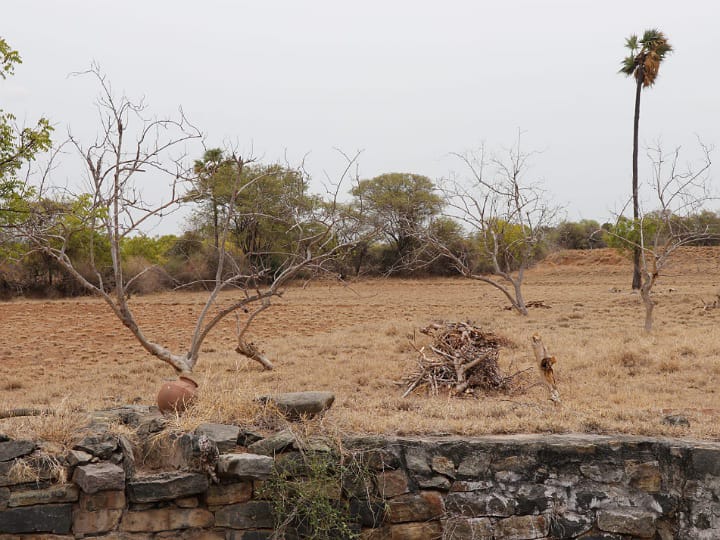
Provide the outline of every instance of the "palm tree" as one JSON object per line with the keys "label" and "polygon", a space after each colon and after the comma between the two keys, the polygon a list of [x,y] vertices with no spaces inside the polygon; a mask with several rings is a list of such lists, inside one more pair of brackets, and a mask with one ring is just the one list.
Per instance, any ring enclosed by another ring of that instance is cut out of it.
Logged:
{"label": "palm tree", "polygon": [[191,197],[200,200],[205,200],[209,203],[212,214],[212,222],[215,249],[219,249],[219,215],[223,188],[221,180],[218,175],[223,165],[227,163],[227,158],[223,155],[223,151],[219,148],[215,148],[204,151],[203,159],[194,161],[194,172],[197,177],[197,187],[190,194]]}
{"label": "palm tree", "polygon": [[[656,29],[650,29],[645,31],[640,41],[635,34],[627,38],[625,46],[630,50],[630,54],[624,59],[620,72],[628,76],[634,76],[636,81],[636,88],[634,118],[632,180],[633,208],[633,216],[636,223],[639,217],[638,184],[638,143],[639,121],[641,91],[643,87],[649,87],[654,84],[658,75],[660,65],[667,54],[673,50],[664,33]],[[634,265],[632,287],[635,290],[639,289],[641,284],[640,267],[640,246],[635,246],[634,253]]]}

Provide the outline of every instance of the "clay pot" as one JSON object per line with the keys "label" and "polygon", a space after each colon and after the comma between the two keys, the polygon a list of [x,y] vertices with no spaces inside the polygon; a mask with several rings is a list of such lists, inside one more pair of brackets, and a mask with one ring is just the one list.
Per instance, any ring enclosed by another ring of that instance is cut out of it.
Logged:
{"label": "clay pot", "polygon": [[172,412],[175,413],[181,413],[190,405],[195,398],[197,393],[198,385],[189,375],[184,374],[179,376],[177,380],[167,381],[163,384],[158,393],[157,400],[158,407],[162,413]]}

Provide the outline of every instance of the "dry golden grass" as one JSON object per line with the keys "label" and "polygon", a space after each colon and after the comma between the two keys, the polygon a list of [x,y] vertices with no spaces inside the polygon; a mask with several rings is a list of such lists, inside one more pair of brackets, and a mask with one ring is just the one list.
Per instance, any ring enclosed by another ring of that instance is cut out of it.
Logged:
{"label": "dry golden grass", "polygon": [[[255,322],[249,339],[261,344],[277,369],[266,373],[257,365],[234,352],[233,320],[218,328],[206,342],[196,371],[202,390],[197,404],[178,424],[186,429],[205,421],[230,421],[247,426],[274,427],[279,420],[252,400],[259,395],[282,391],[333,390],[337,403],[315,427],[335,432],[414,434],[456,433],[466,435],[525,432],[582,432],[647,434],[714,439],[720,438],[720,397],[717,390],[720,377],[720,309],[703,311],[701,299],[713,299],[720,285],[720,249],[700,248],[682,251],[657,283],[656,329],[648,336],[643,331],[643,309],[639,297],[629,291],[630,263],[609,250],[557,253],[527,274],[525,295],[528,300],[544,300],[552,309],[532,309],[529,318],[505,310],[506,302],[491,286],[460,279],[368,280],[350,284],[315,282],[304,288],[293,287]],[[162,380],[173,376],[171,368],[147,355],[99,300],[89,298],[57,301],[15,301],[0,305],[0,410],[19,407],[63,407],[68,410],[102,408],[134,402],[151,405]],[[556,374],[563,404],[556,408],[547,399],[547,391],[539,385],[520,396],[490,396],[480,399],[430,398],[418,393],[401,400],[403,389],[395,383],[415,364],[415,353],[408,340],[425,338],[416,329],[436,320],[471,320],[510,339],[516,346],[501,350],[500,363],[505,370],[535,366],[529,337],[539,331],[551,354],[557,355]],[[132,306],[151,337],[176,350],[184,343],[205,297],[199,293],[169,293],[131,299]],[[55,417],[0,420],[0,432],[65,440],[60,434],[76,424],[65,414]],[[686,414],[692,425],[688,428],[663,425],[664,414]]]}

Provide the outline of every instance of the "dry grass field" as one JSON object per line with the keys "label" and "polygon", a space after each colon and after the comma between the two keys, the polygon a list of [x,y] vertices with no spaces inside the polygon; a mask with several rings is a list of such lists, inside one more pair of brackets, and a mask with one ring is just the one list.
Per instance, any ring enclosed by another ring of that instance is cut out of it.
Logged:
{"label": "dry grass field", "polygon": [[[248,426],[268,426],[268,416],[253,399],[273,391],[332,390],[338,398],[318,427],[336,432],[416,434],[456,433],[468,435],[523,432],[576,432],[649,434],[711,439],[720,439],[720,310],[703,310],[701,299],[712,300],[720,287],[720,249],[695,247],[678,254],[656,286],[655,330],[647,336],[643,331],[643,309],[639,296],[630,292],[631,263],[609,250],[557,253],[528,273],[524,292],[527,300],[543,300],[551,309],[532,309],[527,318],[506,310],[503,296],[487,285],[460,279],[372,279],[348,284],[318,282],[292,288],[255,322],[250,336],[277,365],[271,373],[234,352],[233,320],[214,332],[206,342],[196,372],[202,387],[198,403],[181,421],[187,426],[204,421],[231,421]],[[146,354],[98,299],[86,298],[50,301],[16,301],[0,304],[0,410],[21,407],[49,407],[63,413],[57,416],[0,419],[0,432],[59,439],[84,418],[80,411],[130,403],[152,404],[162,380],[173,376],[171,368]],[[404,388],[396,384],[415,365],[416,353],[408,341],[414,336],[420,346],[426,338],[416,330],[436,320],[471,320],[510,339],[514,345],[501,351],[500,362],[504,370],[535,367],[529,337],[539,331],[550,351],[557,356],[556,374],[563,405],[554,407],[542,385],[534,386],[522,395],[474,398],[430,397],[420,392],[401,398]],[[175,349],[185,342],[204,297],[199,293],[168,293],[131,299],[132,305],[151,337]],[[661,422],[666,414],[684,414],[691,427],[668,426]]]}

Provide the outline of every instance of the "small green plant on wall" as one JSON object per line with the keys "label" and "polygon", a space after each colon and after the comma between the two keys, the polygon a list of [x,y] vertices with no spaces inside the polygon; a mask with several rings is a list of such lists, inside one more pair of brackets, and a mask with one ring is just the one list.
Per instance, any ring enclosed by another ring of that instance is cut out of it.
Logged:
{"label": "small green plant on wall", "polygon": [[373,498],[371,473],[353,455],[343,455],[337,450],[330,451],[322,450],[309,450],[278,456],[273,474],[262,486],[260,496],[272,502],[275,521],[275,532],[273,538],[282,539],[289,533],[296,533],[298,537],[319,540],[349,540],[359,538],[360,534],[359,518],[353,515],[348,498],[342,495],[362,489],[364,498]]}

